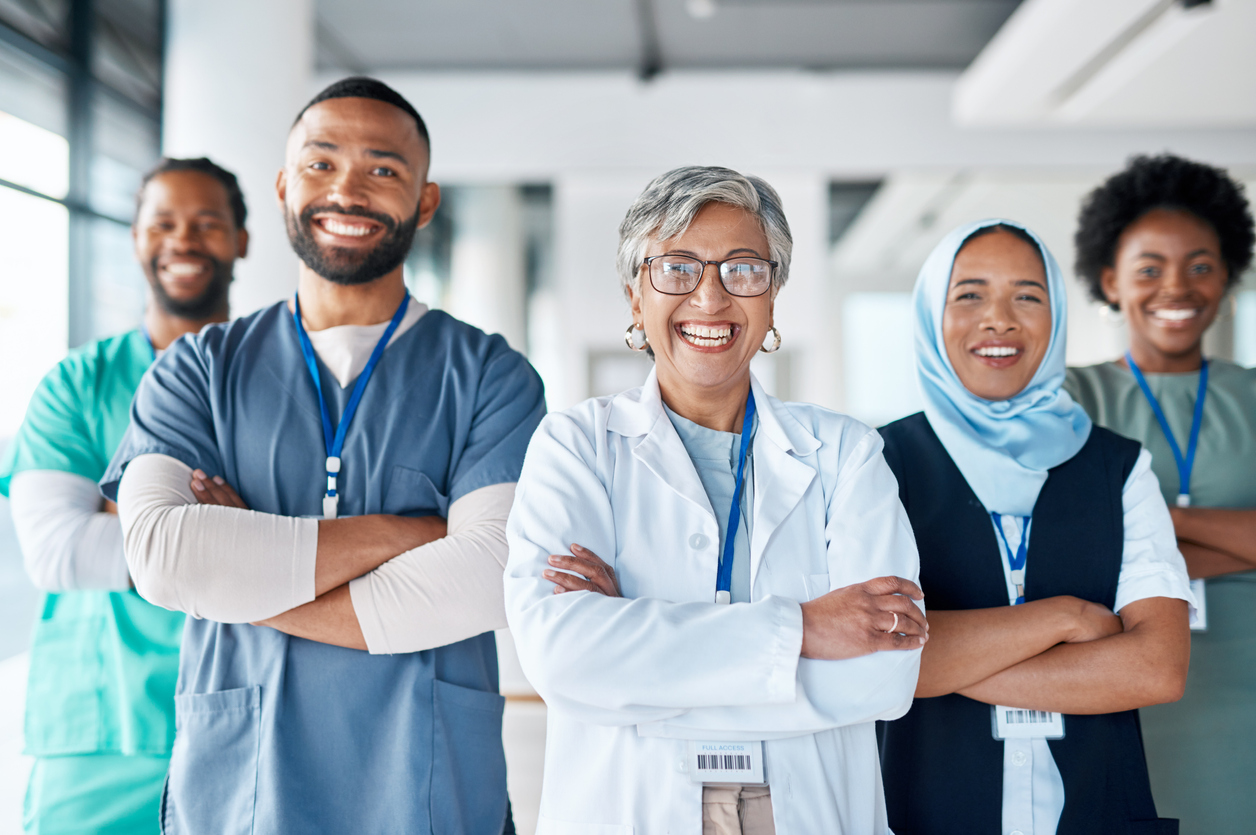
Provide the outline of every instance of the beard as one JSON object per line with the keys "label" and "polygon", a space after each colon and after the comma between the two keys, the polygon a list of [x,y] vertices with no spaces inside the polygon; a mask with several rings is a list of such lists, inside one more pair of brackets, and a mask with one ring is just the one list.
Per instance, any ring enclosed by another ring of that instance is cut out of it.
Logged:
{"label": "beard", "polygon": [[158,257],[153,257],[147,266],[147,278],[157,303],[168,314],[182,319],[193,320],[203,320],[227,309],[229,287],[233,279],[233,263],[221,261],[209,255],[199,255],[211,263],[211,279],[201,294],[190,299],[176,299],[169,294],[158,278]]}
{"label": "beard", "polygon": [[[306,266],[321,277],[334,283],[347,286],[365,284],[387,275],[403,263],[411,248],[417,229],[419,206],[412,217],[399,223],[389,216],[357,207],[346,209],[328,206],[309,206],[296,217],[285,204],[285,223],[292,248]],[[386,234],[373,249],[364,252],[344,247],[324,247],[317,243],[312,232],[313,215],[320,213],[334,213],[368,218],[384,225]]]}

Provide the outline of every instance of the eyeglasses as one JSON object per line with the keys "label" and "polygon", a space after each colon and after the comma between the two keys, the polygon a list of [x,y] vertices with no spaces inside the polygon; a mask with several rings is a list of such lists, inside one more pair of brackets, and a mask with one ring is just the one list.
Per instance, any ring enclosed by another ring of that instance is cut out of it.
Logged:
{"label": "eyeglasses", "polygon": [[670,295],[683,295],[693,292],[700,282],[706,265],[717,266],[721,283],[727,292],[734,296],[751,297],[762,295],[770,288],[773,274],[778,262],[752,257],[741,257],[720,261],[705,261],[688,256],[664,254],[645,258],[642,264],[648,268],[651,284],[657,292]]}

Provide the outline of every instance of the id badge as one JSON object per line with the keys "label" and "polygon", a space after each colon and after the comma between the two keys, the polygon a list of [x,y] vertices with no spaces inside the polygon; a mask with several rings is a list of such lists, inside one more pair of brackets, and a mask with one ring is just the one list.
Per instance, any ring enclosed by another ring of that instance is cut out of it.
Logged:
{"label": "id badge", "polygon": [[687,746],[687,766],[691,781],[698,783],[721,783],[764,784],[763,743],[759,741],[747,742],[712,741],[688,741]]}
{"label": "id badge", "polygon": [[1206,593],[1206,584],[1203,578],[1190,581],[1191,590],[1196,602],[1197,621],[1189,627],[1193,631],[1198,631],[1202,632],[1207,630]]}
{"label": "id badge", "polygon": [[1059,739],[1064,737],[1065,733],[1063,715],[1058,713],[1003,706],[992,706],[992,731],[995,739]]}

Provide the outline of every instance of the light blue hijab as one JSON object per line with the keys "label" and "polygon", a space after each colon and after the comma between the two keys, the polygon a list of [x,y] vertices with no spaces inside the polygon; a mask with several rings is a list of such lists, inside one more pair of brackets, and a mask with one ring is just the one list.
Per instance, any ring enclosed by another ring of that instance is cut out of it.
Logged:
{"label": "light blue hijab", "polygon": [[[1001,219],[985,219],[954,229],[933,250],[920,271],[914,291],[915,341],[918,374],[927,420],[986,510],[1020,516],[1030,515],[1050,469],[1075,456],[1087,440],[1093,423],[1063,388],[1067,326],[1067,301],[1064,280],[1057,262],[1039,238],[1020,223]],[[964,241],[975,231],[998,223],[1024,230],[1036,241],[1045,264],[1052,323],[1050,342],[1040,366],[1025,389],[1007,401],[989,401],[972,394],[963,386],[948,358],[942,332],[942,320],[955,258]]]}

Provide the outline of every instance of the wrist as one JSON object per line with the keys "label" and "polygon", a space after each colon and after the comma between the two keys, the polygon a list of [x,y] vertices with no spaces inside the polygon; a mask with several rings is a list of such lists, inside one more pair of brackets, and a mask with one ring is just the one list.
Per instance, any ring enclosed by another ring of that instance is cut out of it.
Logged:
{"label": "wrist", "polygon": [[1080,599],[1070,596],[1060,596],[1051,599],[1055,612],[1055,633],[1056,643],[1063,643],[1074,642],[1080,637],[1083,630],[1083,624],[1081,616]]}
{"label": "wrist", "polygon": [[813,620],[809,615],[810,602],[804,602],[800,604],[801,615],[802,637],[799,655],[803,658],[811,657],[810,651],[814,642],[813,640],[809,640],[814,634]]}

